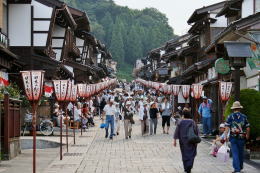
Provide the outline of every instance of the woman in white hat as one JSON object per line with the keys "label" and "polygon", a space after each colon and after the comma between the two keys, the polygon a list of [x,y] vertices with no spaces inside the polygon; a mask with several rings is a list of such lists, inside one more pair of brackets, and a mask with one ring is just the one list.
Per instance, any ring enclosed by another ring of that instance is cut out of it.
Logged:
{"label": "woman in white hat", "polygon": [[233,111],[233,113],[229,115],[225,124],[226,127],[225,132],[226,138],[228,138],[228,133],[230,129],[230,136],[229,140],[231,144],[231,148],[233,159],[233,164],[234,172],[236,173],[240,172],[243,168],[243,167],[244,147],[246,139],[249,139],[250,131],[250,125],[247,119],[247,116],[243,114],[240,112],[243,107],[240,103],[239,101],[235,101],[232,106],[231,108]]}

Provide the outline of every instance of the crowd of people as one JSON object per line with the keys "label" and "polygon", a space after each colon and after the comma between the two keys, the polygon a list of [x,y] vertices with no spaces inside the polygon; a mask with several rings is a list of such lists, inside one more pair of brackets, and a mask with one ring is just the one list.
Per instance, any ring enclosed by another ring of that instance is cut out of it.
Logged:
{"label": "crowd of people", "polygon": [[[197,124],[193,119],[192,111],[187,103],[183,108],[179,105],[174,107],[172,96],[168,95],[164,95],[159,91],[152,89],[144,89],[142,86],[135,83],[129,83],[122,86],[118,86],[114,89],[108,89],[96,96],[83,102],[79,102],[74,106],[71,102],[67,108],[70,120],[73,120],[74,123],[84,129],[95,125],[93,119],[95,115],[101,119],[102,123],[100,127],[105,129],[105,138],[113,139],[115,135],[119,135],[121,123],[124,127],[124,136],[127,140],[132,138],[132,126],[138,121],[140,121],[140,135],[144,136],[157,134],[158,119],[161,118],[161,126],[163,133],[168,136],[172,120],[176,126],[173,137],[173,145],[177,147],[177,138],[181,150],[184,169],[187,173],[191,172],[196,154],[197,154],[197,146],[200,141],[200,134]],[[244,115],[239,111],[243,108],[238,101],[234,103],[231,109],[234,111],[227,119],[225,123],[220,124],[219,129],[219,134],[213,142],[212,148],[210,154],[217,157],[218,149],[225,143],[230,143],[232,150],[234,172],[240,172],[243,168],[243,155],[245,140],[249,138],[249,124],[245,115]],[[212,107],[213,101],[204,96],[202,98],[203,102],[198,106],[198,113],[200,116],[203,127],[203,134],[201,137],[207,137],[212,134],[211,120],[212,114]],[[53,119],[60,127],[59,118],[62,114],[61,109],[58,104],[55,104],[55,108],[53,114]]]}

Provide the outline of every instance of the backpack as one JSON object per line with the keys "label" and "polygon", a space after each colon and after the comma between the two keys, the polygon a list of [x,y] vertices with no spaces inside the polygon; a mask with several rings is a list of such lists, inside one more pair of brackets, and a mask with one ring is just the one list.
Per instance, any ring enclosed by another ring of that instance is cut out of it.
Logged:
{"label": "backpack", "polygon": [[188,141],[190,144],[197,144],[201,142],[201,138],[199,136],[195,134],[194,125],[194,121],[193,124],[189,126],[187,133]]}

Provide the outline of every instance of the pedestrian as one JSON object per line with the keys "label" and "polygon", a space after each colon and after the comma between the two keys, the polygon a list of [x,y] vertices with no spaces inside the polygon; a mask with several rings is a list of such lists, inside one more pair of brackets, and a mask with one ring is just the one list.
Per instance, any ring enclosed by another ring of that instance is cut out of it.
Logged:
{"label": "pedestrian", "polygon": [[[162,117],[162,123],[163,133],[169,134],[170,123],[170,119],[172,114],[172,106],[166,97],[164,97],[162,102],[160,106],[160,110]],[[165,124],[167,124],[167,128],[165,132]]]}
{"label": "pedestrian", "polygon": [[121,110],[119,106],[119,104],[117,101],[116,103],[115,107],[116,106],[115,121],[115,125],[116,135],[119,135],[120,127],[120,120],[122,119],[122,115]]}
{"label": "pedestrian", "polygon": [[139,111],[139,119],[141,122],[141,132],[142,136],[143,136],[148,133],[149,129],[148,121],[149,117],[148,118],[149,114],[149,109],[147,105],[148,104],[145,100],[143,103],[143,106],[140,106]]}
{"label": "pedestrian", "polygon": [[250,125],[247,119],[247,116],[243,114],[240,112],[243,107],[238,100],[234,102],[231,108],[234,111],[228,117],[226,122],[225,125],[226,126],[225,131],[226,139],[229,131],[230,129],[230,138],[229,140],[231,144],[231,150],[233,159],[233,163],[234,173],[239,173],[243,168],[244,147],[245,143],[249,138],[250,132]]}
{"label": "pedestrian", "polygon": [[159,115],[159,111],[157,107],[155,102],[151,102],[150,111],[149,109],[150,117],[150,135],[156,134],[157,124]]}
{"label": "pedestrian", "polygon": [[197,125],[196,124],[191,118],[191,113],[188,111],[183,111],[183,115],[184,117],[177,125],[176,129],[174,133],[174,139],[173,144],[176,148],[176,139],[179,139],[179,143],[182,156],[183,166],[184,166],[184,170],[186,173],[190,173],[193,166],[194,160],[197,153],[197,144],[192,144],[188,142],[187,133],[188,135],[188,130],[191,126],[194,130],[194,132],[197,136],[199,134]]}
{"label": "pedestrian", "polygon": [[203,131],[204,137],[205,137],[211,134],[211,126],[212,108],[211,110],[212,104],[212,100],[207,98],[206,96],[201,97],[203,98],[203,102],[201,103],[199,107],[198,112],[202,118],[203,127]]}
{"label": "pedestrian", "polygon": [[79,126],[80,122],[83,123],[81,122],[82,118],[81,119],[82,115],[82,111],[81,104],[79,101],[76,105],[75,107],[74,105],[74,121],[76,125],[77,129]]}
{"label": "pedestrian", "polygon": [[109,128],[109,125],[111,130],[110,135],[110,139],[113,139],[114,131],[114,121],[116,110],[116,108],[114,104],[114,100],[110,99],[110,100],[106,106],[104,108],[103,112],[103,116],[106,116],[106,133],[105,138],[109,137],[108,136],[108,132]]}
{"label": "pedestrian", "polygon": [[134,112],[132,107],[131,106],[131,102],[129,101],[127,101],[123,107],[124,119],[124,123],[125,135],[125,139],[131,138],[132,127],[132,123],[131,120],[133,117]]}

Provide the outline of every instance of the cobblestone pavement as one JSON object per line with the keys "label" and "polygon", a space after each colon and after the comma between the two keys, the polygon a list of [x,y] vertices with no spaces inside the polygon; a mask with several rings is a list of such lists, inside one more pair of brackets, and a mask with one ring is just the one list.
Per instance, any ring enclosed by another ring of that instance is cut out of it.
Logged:
{"label": "cobblestone pavement", "polygon": [[[157,135],[148,136],[142,137],[140,134],[140,124],[137,120],[136,123],[133,127],[132,139],[127,140],[124,138],[123,123],[121,125],[121,131],[120,135],[111,140],[104,138],[105,133],[103,129],[97,129],[97,131],[94,139],[78,169],[77,168],[77,173],[129,173],[127,172],[136,173],[174,173],[184,172],[182,164],[181,155],[179,147],[173,148],[172,141],[173,127],[169,136],[163,133],[159,122],[158,127],[158,131]],[[201,142],[198,147],[198,152],[192,172],[195,173],[230,173],[233,171],[231,162],[231,158],[228,163],[223,163],[208,154],[209,152],[209,145],[203,142]],[[244,173],[256,173],[260,171],[255,168],[245,164]]]}

